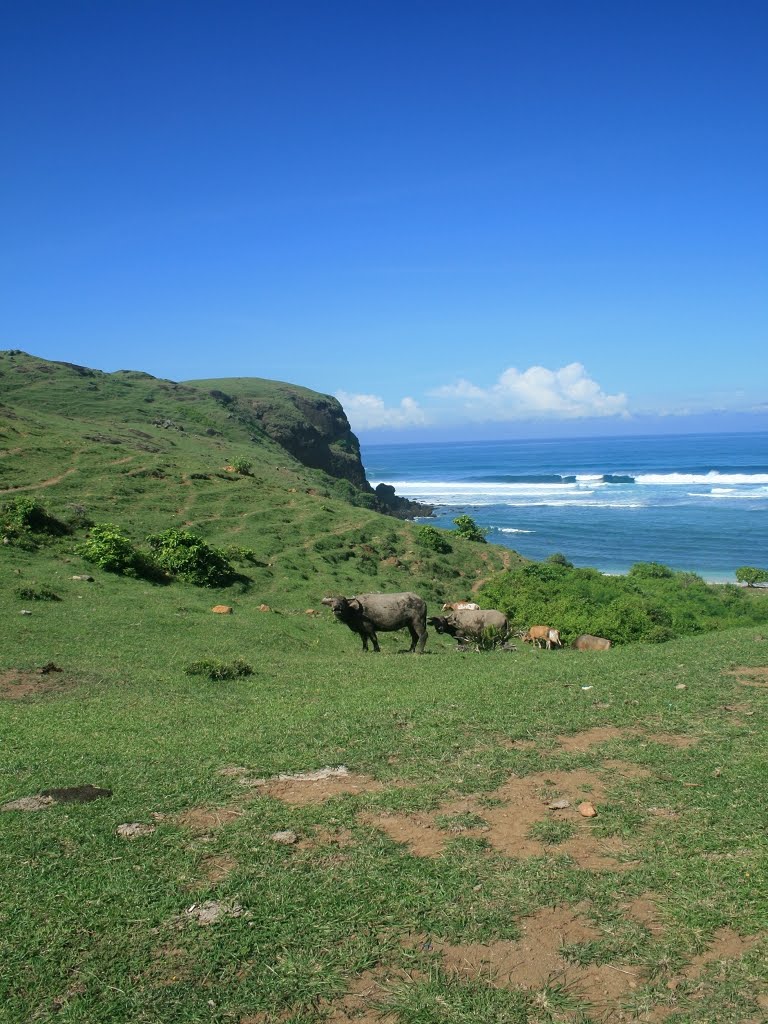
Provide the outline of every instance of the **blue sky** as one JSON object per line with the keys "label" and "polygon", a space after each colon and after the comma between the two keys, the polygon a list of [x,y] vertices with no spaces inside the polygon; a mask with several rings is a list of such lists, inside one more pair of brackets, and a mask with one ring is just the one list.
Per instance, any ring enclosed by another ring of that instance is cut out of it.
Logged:
{"label": "blue sky", "polygon": [[286,380],[341,397],[354,429],[368,441],[722,429],[768,429],[768,61],[768,5],[761,1],[483,2],[196,2],[43,1],[2,6],[0,80],[3,157],[0,163],[0,346],[106,369],[135,368],[175,380],[250,375]]}

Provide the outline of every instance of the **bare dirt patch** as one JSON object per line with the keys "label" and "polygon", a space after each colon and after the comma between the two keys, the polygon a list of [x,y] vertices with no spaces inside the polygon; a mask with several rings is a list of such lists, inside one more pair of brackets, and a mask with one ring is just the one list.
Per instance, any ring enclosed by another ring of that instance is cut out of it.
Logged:
{"label": "bare dirt patch", "polygon": [[344,765],[333,768],[329,767],[310,772],[291,774],[282,774],[272,778],[252,780],[240,779],[243,784],[256,788],[262,793],[274,797],[294,806],[302,806],[322,803],[336,796],[347,794],[355,795],[366,792],[378,792],[385,789],[385,784],[367,775],[351,773]]}
{"label": "bare dirt patch", "polygon": [[708,949],[692,959],[689,965],[668,983],[668,988],[674,989],[683,981],[694,980],[699,978],[709,964],[720,961],[738,959],[761,941],[761,936],[757,935],[747,936],[742,936],[727,926],[718,930],[713,936],[712,943]]}
{"label": "bare dirt patch", "polygon": [[768,667],[763,666],[755,667],[744,666],[733,669],[729,674],[735,676],[740,685],[756,688],[768,688]]}
{"label": "bare dirt patch", "polygon": [[62,683],[48,674],[43,675],[33,672],[11,669],[0,674],[0,699],[11,700],[21,700],[35,695],[59,691],[63,688]]}
{"label": "bare dirt patch", "polygon": [[699,738],[688,735],[665,733],[649,734],[639,729],[628,727],[621,728],[612,726],[597,726],[572,735],[562,735],[554,738],[563,752],[572,753],[584,753],[603,744],[617,740],[641,740],[665,745],[678,748],[685,748],[695,745]]}
{"label": "bare dirt patch", "polygon": [[391,990],[392,980],[400,980],[402,972],[385,972],[378,970],[365,972],[353,982],[345,995],[336,1000],[325,1002],[320,1006],[329,1014],[325,1019],[328,1024],[393,1024],[399,1018],[393,1013],[377,1009],[377,1004],[384,1004]]}
{"label": "bare dirt patch", "polygon": [[206,883],[213,885],[217,884],[227,878],[237,866],[237,861],[231,856],[224,854],[212,855],[204,857],[200,865],[203,876]]}
{"label": "bare dirt patch", "polygon": [[214,808],[202,806],[198,806],[181,813],[176,818],[177,823],[196,832],[203,832],[226,825],[242,816],[243,811],[235,807],[218,807]]}
{"label": "bare dirt patch", "polygon": [[37,795],[35,796],[23,797],[0,806],[0,811],[36,811],[45,809],[52,806],[55,802],[52,797]]}
{"label": "bare dirt patch", "polygon": [[334,830],[321,826],[315,826],[312,835],[300,838],[297,847],[301,849],[333,848],[338,850],[349,848],[355,844],[355,837],[349,829],[343,828]]}
{"label": "bare dirt patch", "polygon": [[646,741],[681,749],[686,749],[695,745],[699,742],[698,737],[684,734],[657,733],[646,735]]}
{"label": "bare dirt patch", "polygon": [[654,936],[659,936],[666,930],[661,918],[656,895],[649,892],[640,895],[623,905],[622,909],[630,918],[643,926]]}
{"label": "bare dirt patch", "polygon": [[562,946],[588,942],[600,936],[598,930],[571,907],[545,908],[522,923],[522,937],[517,940],[452,945],[433,942],[434,948],[441,954],[444,967],[449,974],[466,978],[482,980],[494,987],[519,987],[529,989],[538,989],[550,984],[563,981],[563,977],[570,968],[562,953]]}
{"label": "bare dirt patch", "polygon": [[586,752],[592,748],[611,741],[633,737],[638,735],[638,730],[608,726],[599,726],[571,735],[561,735],[554,738],[563,752],[576,753]]}
{"label": "bare dirt patch", "polygon": [[[438,828],[438,819],[472,814],[486,823],[460,829],[462,836],[482,838],[494,849],[508,856],[518,858],[557,853],[570,855],[579,866],[592,870],[623,868],[615,858],[626,850],[621,840],[598,838],[593,831],[594,826],[578,813],[578,804],[588,798],[592,803],[604,797],[604,784],[599,777],[588,771],[576,770],[569,772],[540,772],[521,778],[514,776],[488,796],[492,798],[492,806],[477,795],[446,802],[433,811],[406,813],[390,812],[361,814],[362,821],[383,831],[396,841],[404,843],[415,855],[433,857],[441,854],[452,837],[451,831]],[[533,825],[553,818],[570,822],[574,829],[573,835],[557,845],[547,844],[530,834]],[[547,805],[554,802],[563,803],[558,809],[550,809]]]}
{"label": "bare dirt patch", "polygon": [[238,917],[243,916],[245,912],[239,903],[228,903],[212,900],[199,904],[193,904],[185,910],[184,917],[195,921],[202,926],[207,926],[213,924],[226,917]]}

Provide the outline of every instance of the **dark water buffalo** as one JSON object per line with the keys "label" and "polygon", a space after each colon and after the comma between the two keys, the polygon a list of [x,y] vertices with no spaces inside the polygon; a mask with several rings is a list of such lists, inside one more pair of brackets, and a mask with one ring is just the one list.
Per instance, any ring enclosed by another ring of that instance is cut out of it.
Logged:
{"label": "dark water buffalo", "polygon": [[601,651],[610,649],[612,645],[611,641],[605,638],[587,634],[583,634],[576,638],[572,644],[572,648],[579,650],[588,650]]}
{"label": "dark water buffalo", "polygon": [[473,639],[479,636],[487,629],[492,627],[497,630],[506,638],[508,631],[508,620],[501,612],[494,610],[458,610],[453,612],[448,616],[437,616],[429,618],[429,623],[438,633],[447,634],[459,640],[466,639]]}
{"label": "dark water buffalo", "polygon": [[364,594],[349,598],[343,597],[323,598],[322,604],[329,606],[337,620],[343,622],[361,637],[364,651],[368,651],[368,639],[372,641],[374,652],[380,652],[376,631],[395,631],[405,628],[409,630],[412,640],[410,651],[423,652],[427,637],[426,618],[427,607],[424,600],[412,592],[389,594]]}

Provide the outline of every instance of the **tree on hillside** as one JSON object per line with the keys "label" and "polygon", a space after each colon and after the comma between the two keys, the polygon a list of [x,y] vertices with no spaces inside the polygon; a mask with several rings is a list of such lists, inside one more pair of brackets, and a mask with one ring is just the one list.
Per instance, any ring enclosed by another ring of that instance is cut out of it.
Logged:
{"label": "tree on hillside", "polygon": [[465,539],[476,542],[486,543],[486,539],[487,529],[479,527],[469,515],[464,514],[452,520],[456,527],[456,534]]}
{"label": "tree on hillside", "polygon": [[736,580],[740,583],[745,583],[747,586],[752,587],[759,584],[768,583],[768,569],[747,566],[743,566],[736,569],[735,574]]}

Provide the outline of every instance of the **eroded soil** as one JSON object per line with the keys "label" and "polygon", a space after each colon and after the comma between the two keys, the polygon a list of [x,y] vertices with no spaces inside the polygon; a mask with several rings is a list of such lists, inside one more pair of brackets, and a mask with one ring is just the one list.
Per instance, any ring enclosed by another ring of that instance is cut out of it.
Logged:
{"label": "eroded soil", "polygon": [[[627,849],[619,839],[598,837],[594,832],[594,826],[578,813],[578,803],[587,800],[594,803],[605,796],[604,781],[593,772],[578,769],[571,771],[553,771],[536,773],[520,778],[514,776],[492,793],[447,801],[432,811],[404,813],[386,812],[360,814],[360,820],[383,831],[393,839],[406,845],[417,856],[434,857],[440,855],[457,831],[440,826],[440,819],[482,819],[483,823],[460,828],[460,834],[484,839],[492,848],[504,855],[517,858],[539,856],[554,852],[566,854],[574,859],[579,867],[594,870],[618,870],[625,866],[615,858]],[[532,827],[551,818],[571,822],[573,835],[557,845],[544,843],[532,833]],[[559,799],[568,805],[554,810],[547,805]]]}

